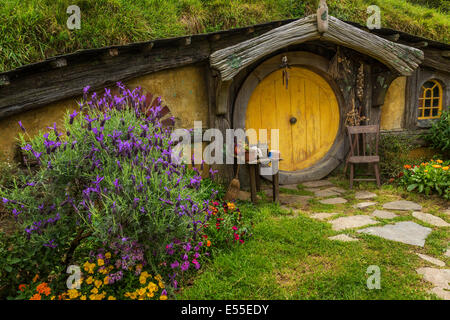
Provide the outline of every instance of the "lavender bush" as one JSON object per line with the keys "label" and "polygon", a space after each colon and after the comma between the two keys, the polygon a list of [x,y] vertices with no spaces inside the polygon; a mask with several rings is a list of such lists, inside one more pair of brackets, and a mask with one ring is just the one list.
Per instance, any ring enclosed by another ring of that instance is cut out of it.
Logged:
{"label": "lavender bush", "polygon": [[[107,243],[117,239],[132,240],[144,245],[146,261],[155,270],[159,265],[168,255],[166,246],[174,241],[188,242],[196,240],[199,227],[210,218],[209,199],[214,198],[216,193],[210,186],[203,186],[200,174],[196,168],[188,169],[187,164],[176,164],[171,161],[171,153],[174,143],[170,138],[171,129],[161,125],[162,106],[159,98],[152,101],[151,96],[142,94],[140,88],[131,91],[118,82],[118,95],[114,95],[106,88],[102,97],[94,93],[88,98],[89,87],[84,89],[84,98],[78,109],[66,115],[64,132],[55,125],[46,132],[32,138],[27,135],[25,128],[19,123],[24,132],[20,138],[26,168],[25,173],[15,178],[14,187],[0,189],[0,195],[4,207],[8,209],[17,222],[18,236],[24,245],[14,245],[14,250],[0,250],[2,257],[17,264],[7,264],[23,276],[32,276],[36,270],[30,271],[33,267],[45,274],[50,272],[49,267],[65,272],[65,267],[71,263],[78,247],[83,243],[92,242]],[[31,252],[29,265],[23,262],[20,257],[25,252]],[[2,280],[7,271],[3,266],[0,271]]]}

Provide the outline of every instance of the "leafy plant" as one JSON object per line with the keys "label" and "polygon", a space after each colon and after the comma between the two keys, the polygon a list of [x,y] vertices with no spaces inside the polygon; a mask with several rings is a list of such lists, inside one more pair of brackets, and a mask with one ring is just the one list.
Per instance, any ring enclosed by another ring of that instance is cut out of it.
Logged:
{"label": "leafy plant", "polygon": [[409,155],[410,151],[414,148],[413,139],[412,137],[405,135],[383,134],[380,138],[379,150],[380,160],[380,169],[381,175],[385,178],[397,178],[401,172],[403,172],[403,167],[405,163],[420,164],[425,159],[412,159]]}
{"label": "leafy plant", "polygon": [[405,165],[402,177],[401,178],[400,183],[406,187],[408,191],[416,191],[428,195],[434,192],[444,197],[445,199],[450,200],[450,170],[449,172],[450,161],[432,160],[430,162],[419,164],[421,165]]}
{"label": "leafy plant", "polygon": [[450,156],[450,111],[443,111],[439,119],[435,122],[427,133],[423,135],[423,138],[428,141],[433,148],[440,150],[446,154]]}
{"label": "leafy plant", "polygon": [[[161,125],[162,110],[161,99],[141,94],[140,88],[131,91],[119,83],[119,95],[113,97],[107,88],[102,98],[93,93],[88,100],[88,86],[84,91],[84,100],[79,104],[80,108],[65,116],[65,129],[61,130],[55,125],[46,132],[34,137],[28,137],[25,128],[19,123],[25,133],[20,137],[26,170],[14,178],[10,188],[0,188],[3,205],[17,223],[19,231],[15,235],[10,248],[3,247],[0,252],[5,261],[0,271],[2,284],[7,279],[2,276],[19,263],[16,275],[30,277],[29,271],[37,272],[44,278],[52,272],[61,273],[74,259],[77,250],[85,241],[110,243],[118,239],[128,239],[144,244],[145,258],[151,270],[157,270],[167,255],[166,245],[176,239],[184,242],[197,238],[199,226],[208,220],[209,199],[215,197],[216,193],[209,184],[202,185],[202,178],[198,169],[172,161],[172,149],[171,130]],[[24,263],[23,259],[29,259],[29,263]]]}

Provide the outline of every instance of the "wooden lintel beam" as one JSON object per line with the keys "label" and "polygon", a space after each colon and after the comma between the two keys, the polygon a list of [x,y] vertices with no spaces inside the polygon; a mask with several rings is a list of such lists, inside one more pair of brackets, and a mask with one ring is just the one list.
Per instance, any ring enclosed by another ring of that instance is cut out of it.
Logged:
{"label": "wooden lintel beam", "polygon": [[391,35],[385,36],[383,37],[388,40],[393,42],[397,42],[400,38],[400,34],[398,33],[396,33]]}
{"label": "wooden lintel beam", "polygon": [[192,41],[192,38],[190,37],[186,37],[181,40],[181,45],[186,46],[187,46],[191,45]]}
{"label": "wooden lintel beam", "polygon": [[55,60],[50,62],[51,66],[54,68],[59,68],[66,67],[67,65],[67,60],[64,58],[59,58]]}
{"label": "wooden lintel beam", "polygon": [[426,41],[420,41],[422,42],[417,42],[410,45],[416,48],[423,48],[428,47],[428,42]]}
{"label": "wooden lintel beam", "polygon": [[211,39],[213,41],[218,41],[221,37],[221,35],[220,34],[216,34],[212,36]]}
{"label": "wooden lintel beam", "polygon": [[1,76],[0,77],[0,86],[5,86],[10,85],[10,82],[9,77],[5,76],[7,75],[3,75]]}
{"label": "wooden lintel beam", "polygon": [[450,51],[443,51],[441,54],[442,57],[446,58],[450,58]]}
{"label": "wooden lintel beam", "polygon": [[118,56],[119,54],[119,50],[116,48],[112,48],[108,50],[108,55],[112,57]]}

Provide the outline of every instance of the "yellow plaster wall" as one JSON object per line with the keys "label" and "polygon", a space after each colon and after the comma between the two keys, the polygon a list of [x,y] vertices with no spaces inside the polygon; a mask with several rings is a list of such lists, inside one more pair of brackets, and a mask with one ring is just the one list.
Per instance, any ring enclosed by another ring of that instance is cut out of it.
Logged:
{"label": "yellow plaster wall", "polygon": [[204,72],[203,68],[194,66],[189,66],[180,68],[162,71],[134,79],[126,83],[130,87],[135,87],[140,86],[146,91],[162,97],[163,102],[168,106],[172,114],[175,118],[175,126],[181,128],[193,128],[195,121],[203,121],[203,128],[208,128],[208,96],[206,83],[204,77]]}
{"label": "yellow plaster wall", "polygon": [[401,129],[405,108],[405,97],[406,81],[406,77],[399,77],[393,81],[388,90],[385,97],[385,102],[381,110],[381,121],[380,125],[382,130],[386,130]]}
{"label": "yellow plaster wall", "polygon": [[[203,68],[195,66],[184,67],[162,71],[133,79],[125,83],[128,87],[133,88],[140,85],[144,90],[157,96],[161,96],[164,104],[168,106],[175,118],[175,127],[192,128],[194,124],[194,120],[203,122],[203,127],[206,129],[208,120],[208,99],[207,88],[203,74]],[[30,135],[35,135],[41,130],[45,130],[47,126],[52,126],[55,121],[61,129],[63,116],[69,108],[70,112],[77,107],[76,101],[80,100],[80,96],[74,98],[61,101],[0,120],[0,160],[11,160],[14,153],[14,147],[17,136],[21,130],[18,124],[20,119]]]}
{"label": "yellow plaster wall", "polygon": [[74,99],[64,100],[40,108],[27,111],[4,119],[0,119],[0,160],[4,160],[9,161],[13,159],[15,142],[19,132],[22,132],[17,122],[20,120],[30,136],[36,135],[40,130],[45,131],[47,126],[53,126],[53,123],[56,123],[58,128],[63,127],[63,117],[68,109],[72,112],[77,106],[75,97]]}

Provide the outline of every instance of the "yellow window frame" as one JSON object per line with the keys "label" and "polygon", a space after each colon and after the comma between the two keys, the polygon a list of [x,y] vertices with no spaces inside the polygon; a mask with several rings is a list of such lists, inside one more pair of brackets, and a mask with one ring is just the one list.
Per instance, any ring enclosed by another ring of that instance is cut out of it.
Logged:
{"label": "yellow window frame", "polygon": [[[420,105],[419,103],[418,112],[419,112],[418,117],[419,120],[426,119],[431,119],[440,118],[442,111],[442,101],[443,92],[441,84],[435,80],[429,80],[424,83],[421,89],[422,95],[419,99]],[[430,88],[424,88],[425,84],[431,82],[435,84]],[[439,94],[436,98],[434,95],[434,89],[438,87]],[[436,116],[433,116],[433,109],[437,109],[438,111]],[[426,107],[426,101],[430,100],[430,107]],[[425,116],[425,111],[429,109],[429,116]],[[438,106],[434,107],[435,100],[438,100]],[[427,92],[431,93],[430,97],[427,97]]]}

